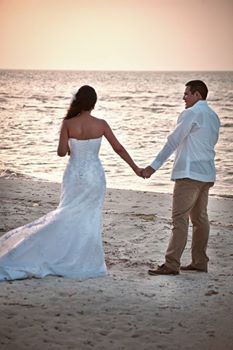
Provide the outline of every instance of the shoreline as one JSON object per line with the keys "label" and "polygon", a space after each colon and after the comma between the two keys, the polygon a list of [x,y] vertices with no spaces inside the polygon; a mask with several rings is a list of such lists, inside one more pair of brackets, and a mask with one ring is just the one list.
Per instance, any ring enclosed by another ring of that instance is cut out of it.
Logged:
{"label": "shoreline", "polygon": [[[56,184],[61,186],[61,181],[52,181],[48,179],[45,179],[37,177],[30,176],[25,174],[17,173],[14,172],[9,170],[5,170],[0,173],[0,180],[3,179],[9,180],[13,179],[17,181],[17,179],[21,179],[38,183],[41,183]],[[153,191],[149,189],[129,189],[118,187],[111,186],[107,186],[107,190],[133,191],[137,192],[150,193],[165,194],[172,195],[172,191],[164,191],[166,192],[160,191]],[[228,198],[231,199],[233,198],[233,194],[225,194],[211,193],[211,191],[213,187],[211,187],[209,196],[212,197]],[[169,182],[173,184],[173,180]],[[173,185],[172,188],[173,190]]]}
{"label": "shoreline", "polygon": [[[10,211],[7,215],[8,220],[12,221],[11,213],[14,217],[18,209],[21,213],[18,214],[18,223],[15,228],[24,224],[23,220],[28,212],[29,218],[29,222],[36,218],[45,214],[55,209],[59,203],[61,183],[22,175],[23,176],[0,176],[0,193],[1,205],[3,210],[2,215],[6,214],[4,211],[5,204]],[[123,203],[123,207],[126,206],[128,210],[139,212],[140,211],[151,214],[162,211],[165,205],[168,209],[167,213],[163,213],[169,220],[171,215],[172,193],[137,190],[130,189],[108,188],[107,186],[106,191],[105,202],[102,215],[108,207],[113,208],[123,213],[120,208],[113,204],[112,196],[116,196],[116,199],[122,197]],[[220,221],[221,214],[219,211],[219,204],[224,206],[224,212],[228,212],[229,220],[224,214],[224,221],[228,220],[233,227],[233,197],[230,195],[220,195],[210,194],[208,208],[210,220],[218,217]],[[131,200],[136,200],[136,206],[128,204]],[[2,229],[2,224],[0,224],[0,236],[4,231]],[[155,203],[157,198],[160,203]],[[24,210],[21,208],[24,202]],[[12,206],[11,200],[15,201]],[[150,203],[153,206],[150,208]],[[217,211],[215,208],[217,205]]]}
{"label": "shoreline", "polygon": [[[88,350],[92,349],[105,350],[153,350],[207,350],[232,349],[233,337],[232,331],[233,315],[232,297],[233,293],[232,251],[233,243],[233,200],[229,198],[215,197],[211,196],[209,202],[209,215],[211,229],[208,252],[210,260],[208,273],[190,273],[184,272],[177,276],[150,276],[146,273],[149,267],[162,263],[169,238],[171,227],[171,194],[152,192],[113,189],[108,188],[103,209],[103,243],[108,273],[106,277],[86,280],[82,282],[72,279],[50,276],[43,279],[31,279],[0,283],[0,320],[1,324],[0,335],[0,349],[7,350],[55,349]],[[0,178],[0,190],[1,212],[0,235],[9,230],[32,221],[54,209],[58,205],[60,193],[60,184],[43,181],[34,181],[20,177]],[[189,263],[191,235],[190,231],[187,245],[182,258],[182,263]]]}

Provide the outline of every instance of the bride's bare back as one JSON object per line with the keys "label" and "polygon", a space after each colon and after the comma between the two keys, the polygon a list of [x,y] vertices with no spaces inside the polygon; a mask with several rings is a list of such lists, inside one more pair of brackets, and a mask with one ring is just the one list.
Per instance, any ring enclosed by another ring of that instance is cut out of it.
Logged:
{"label": "bride's bare back", "polygon": [[104,135],[105,126],[106,122],[104,120],[96,118],[89,113],[91,112],[86,111],[82,112],[79,116],[69,119],[65,121],[68,133],[69,138],[73,138],[81,140],[98,138]]}
{"label": "bride's bare back", "polygon": [[107,122],[105,120],[94,117],[90,114],[90,111],[83,111],[76,117],[69,119],[64,119],[61,127],[60,138],[57,152],[59,156],[65,156],[69,151],[69,147],[68,142],[69,138],[72,138],[80,140],[84,140],[100,138],[100,137],[105,136],[108,141],[111,145],[115,152],[119,154],[126,152],[124,148],[117,139]]}

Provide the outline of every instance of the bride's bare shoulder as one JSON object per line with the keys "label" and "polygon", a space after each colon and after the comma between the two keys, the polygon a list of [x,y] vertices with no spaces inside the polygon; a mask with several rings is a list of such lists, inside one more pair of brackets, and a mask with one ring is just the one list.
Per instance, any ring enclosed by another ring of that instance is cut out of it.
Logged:
{"label": "bride's bare shoulder", "polygon": [[101,118],[99,118],[92,116],[95,121],[100,124],[105,125],[107,124],[106,120],[105,120]]}

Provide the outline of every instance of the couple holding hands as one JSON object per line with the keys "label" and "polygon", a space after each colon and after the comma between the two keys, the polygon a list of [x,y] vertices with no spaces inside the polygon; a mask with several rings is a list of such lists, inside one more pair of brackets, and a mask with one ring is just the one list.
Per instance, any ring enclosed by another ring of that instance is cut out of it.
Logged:
{"label": "couple holding hands", "polygon": [[[133,170],[139,177],[148,178],[163,165],[173,152],[176,152],[171,177],[174,182],[172,209],[172,232],[165,256],[165,263],[148,271],[149,275],[178,275],[181,270],[203,272],[208,272],[208,257],[206,253],[209,235],[209,224],[207,210],[209,188],[214,185],[216,176],[215,163],[215,153],[214,149],[219,137],[220,122],[218,116],[208,105],[206,100],[208,92],[206,84],[200,80],[193,80],[186,83],[183,99],[185,103],[185,109],[179,116],[174,131],[170,133],[164,146],[149,166],[144,169],[138,167],[116,137],[107,122],[91,115],[97,100],[96,91],[91,87],[86,85],[81,87],[74,96],[62,123],[57,153],[60,156],[70,155],[63,177],[60,202],[56,209],[35,221],[5,233],[0,239],[0,280],[9,280],[33,277],[41,278],[47,275],[56,275],[81,279],[106,275],[107,271],[104,258],[104,252],[102,244],[102,210],[106,187],[105,174],[98,155],[103,135],[107,139],[113,149]],[[191,261],[189,265],[181,266],[180,260],[186,244],[188,235],[189,219],[192,223],[192,234]]]}

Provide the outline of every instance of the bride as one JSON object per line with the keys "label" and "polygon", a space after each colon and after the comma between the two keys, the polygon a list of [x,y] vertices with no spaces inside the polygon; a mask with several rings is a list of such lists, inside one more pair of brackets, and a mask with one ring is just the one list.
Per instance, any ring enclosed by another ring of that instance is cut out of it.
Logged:
{"label": "bride", "polygon": [[105,175],[98,155],[103,135],[108,141],[114,150],[133,170],[140,177],[142,170],[134,162],[126,150],[119,142],[106,121],[92,116],[91,112],[94,108],[97,100],[96,92],[92,87],[85,85],[78,90],[72,101],[62,124],[57,152],[58,156],[70,155],[68,163],[64,172],[59,205],[55,210],[32,222],[8,232],[0,238],[0,280],[10,280],[34,277],[41,278],[47,275],[56,275],[82,279],[106,275],[106,268],[102,243],[101,231],[102,209],[106,189]]}

